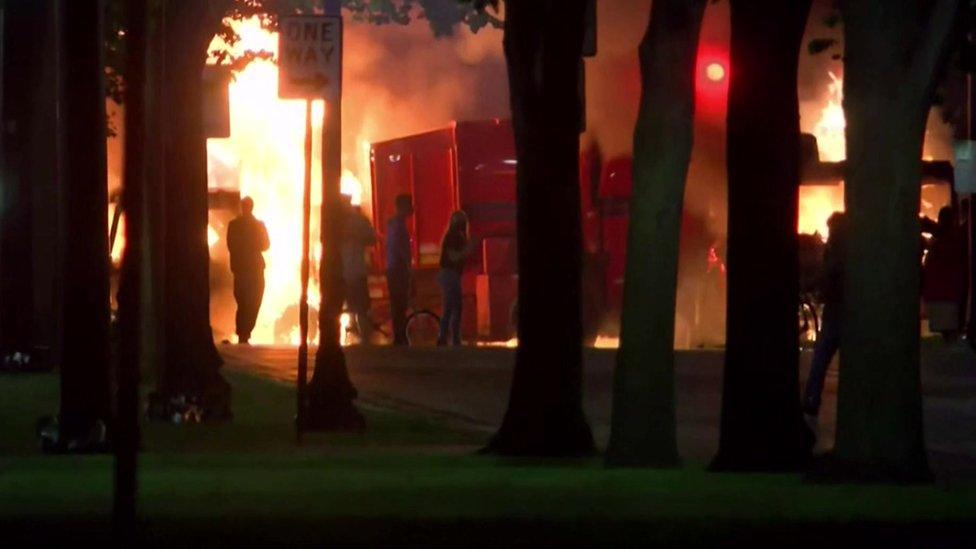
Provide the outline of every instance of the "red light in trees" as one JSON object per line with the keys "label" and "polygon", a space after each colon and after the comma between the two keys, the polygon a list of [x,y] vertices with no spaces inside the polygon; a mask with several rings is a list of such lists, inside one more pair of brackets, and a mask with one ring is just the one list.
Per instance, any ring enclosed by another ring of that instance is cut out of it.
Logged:
{"label": "red light in trees", "polygon": [[704,73],[706,78],[710,81],[716,83],[722,82],[726,76],[726,69],[721,63],[715,62],[710,62],[705,68]]}
{"label": "red light in trees", "polygon": [[699,48],[698,57],[696,63],[695,84],[696,90],[696,117],[700,120],[706,120],[711,124],[724,124],[727,96],[730,78],[731,66],[726,44],[702,43]]}

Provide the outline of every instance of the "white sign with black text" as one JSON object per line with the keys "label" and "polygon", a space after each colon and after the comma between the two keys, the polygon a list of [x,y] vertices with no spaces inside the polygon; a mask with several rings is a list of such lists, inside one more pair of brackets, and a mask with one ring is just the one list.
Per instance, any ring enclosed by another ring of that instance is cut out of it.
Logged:
{"label": "white sign with black text", "polygon": [[341,96],[342,54],[342,17],[300,15],[302,16],[282,16],[280,20],[278,57],[279,65],[279,97],[283,99],[324,99],[329,102],[337,102]]}

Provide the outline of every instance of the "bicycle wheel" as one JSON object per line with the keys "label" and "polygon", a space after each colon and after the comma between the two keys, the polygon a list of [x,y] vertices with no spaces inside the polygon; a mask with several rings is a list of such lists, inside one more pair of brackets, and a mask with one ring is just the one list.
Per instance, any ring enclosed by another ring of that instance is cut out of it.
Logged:
{"label": "bicycle wheel", "polygon": [[407,319],[407,335],[409,346],[432,346],[436,345],[439,332],[439,326],[440,320],[439,316],[432,312],[427,310],[419,310],[411,313]]}

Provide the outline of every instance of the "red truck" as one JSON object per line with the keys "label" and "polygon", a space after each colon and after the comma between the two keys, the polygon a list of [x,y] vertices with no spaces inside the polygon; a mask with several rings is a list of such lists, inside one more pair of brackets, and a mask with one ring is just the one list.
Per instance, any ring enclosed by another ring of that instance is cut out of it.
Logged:
{"label": "red truck", "polygon": [[[381,237],[372,260],[371,294],[379,304],[385,304],[387,296],[383,274],[385,227],[394,212],[394,198],[400,193],[412,193],[416,212],[408,224],[412,237],[415,277],[414,309],[440,310],[440,295],[434,279],[438,268],[440,242],[452,211],[462,209],[469,215],[471,236],[481,242],[481,254],[471,259],[463,276],[464,309],[462,327],[466,340],[504,341],[514,337],[514,313],[517,297],[515,150],[511,125],[507,120],[458,122],[439,130],[371,144],[373,221]],[[585,258],[584,312],[592,339],[609,312],[620,309],[626,249],[627,210],[630,194],[630,158],[622,158],[602,164],[598,150],[587,150],[581,155],[580,172]],[[377,306],[379,317],[387,317],[386,307]]]}
{"label": "red truck", "polygon": [[[413,196],[415,213],[408,222],[412,240],[415,275],[413,304],[415,309],[440,310],[440,297],[435,278],[439,263],[441,239],[453,211],[462,209],[469,215],[471,236],[482,241],[482,254],[471,259],[462,278],[464,301],[462,328],[466,339],[502,339],[508,334],[509,310],[516,296],[517,278],[514,246],[515,224],[515,155],[511,126],[507,121],[490,120],[478,122],[458,122],[439,130],[372,144],[371,151],[372,183],[372,209],[375,226],[380,235],[380,243],[375,250],[372,263],[371,294],[382,304],[386,302],[387,294],[384,273],[386,223],[395,214],[394,201],[397,194],[408,193]],[[499,313],[503,308],[505,313],[504,323]],[[381,317],[389,313],[381,306]]]}

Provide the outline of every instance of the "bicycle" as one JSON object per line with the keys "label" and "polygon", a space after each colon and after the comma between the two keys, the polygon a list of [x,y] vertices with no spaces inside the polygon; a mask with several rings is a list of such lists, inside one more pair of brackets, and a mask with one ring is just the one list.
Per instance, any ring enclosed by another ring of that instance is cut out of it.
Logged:
{"label": "bicycle", "polygon": [[[409,309],[406,319],[406,333],[409,346],[431,346],[436,345],[439,332],[440,316],[427,309]],[[385,324],[378,323],[370,316],[366,314],[366,319],[370,324],[370,333],[377,333],[381,335],[389,342],[393,339],[392,330],[385,329]],[[355,335],[361,339],[362,335],[355,325],[355,321],[351,321],[345,328],[346,335]],[[354,313],[345,308],[341,311],[351,317]]]}

